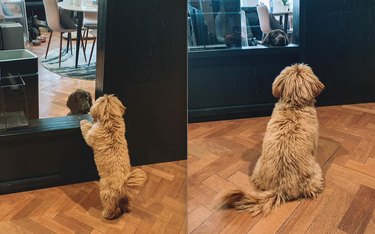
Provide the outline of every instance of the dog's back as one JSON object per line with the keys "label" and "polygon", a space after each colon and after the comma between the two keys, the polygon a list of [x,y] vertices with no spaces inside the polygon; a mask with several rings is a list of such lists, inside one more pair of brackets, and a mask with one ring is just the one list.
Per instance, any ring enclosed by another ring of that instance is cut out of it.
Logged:
{"label": "dog's back", "polygon": [[262,153],[255,166],[252,177],[252,180],[259,190],[253,193],[246,193],[240,190],[235,190],[228,193],[222,198],[224,205],[241,210],[246,210],[250,212],[254,215],[261,213],[267,214],[274,208],[288,201],[303,197],[308,198],[315,197],[323,190],[323,179],[320,167],[315,160],[315,155],[317,150],[318,132],[318,122],[315,107],[314,109],[315,98],[322,90],[324,86],[314,74],[309,66],[302,64],[297,64],[285,68],[275,80],[272,87],[272,92],[275,97],[280,98],[274,109],[265,134],[262,147]]}
{"label": "dog's back", "polygon": [[306,107],[299,109],[292,109],[282,103],[277,103],[274,109],[271,120],[269,121],[263,141],[262,152],[259,162],[253,173],[253,182],[260,188],[266,190],[278,190],[290,198],[298,198],[304,184],[305,176],[309,175],[313,164],[315,164],[315,151],[318,138],[318,122],[315,108],[311,107]]}

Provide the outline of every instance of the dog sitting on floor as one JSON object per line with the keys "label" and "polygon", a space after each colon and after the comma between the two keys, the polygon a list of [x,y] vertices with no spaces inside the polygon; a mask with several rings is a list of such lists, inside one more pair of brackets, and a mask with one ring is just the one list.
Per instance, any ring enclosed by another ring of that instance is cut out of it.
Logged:
{"label": "dog sitting on floor", "polygon": [[140,169],[135,169],[131,172],[131,166],[128,151],[127,142],[125,138],[125,123],[123,117],[125,112],[125,108],[119,99],[113,95],[105,95],[96,100],[90,110],[93,119],[93,123],[83,119],[80,123],[82,134],[86,142],[94,150],[94,158],[100,177],[99,185],[100,191],[100,196],[103,206],[102,216],[107,219],[113,219],[119,217],[122,213],[131,211],[132,207],[133,193],[143,185],[147,177],[145,172]]}
{"label": "dog sitting on floor", "polygon": [[90,92],[87,91],[82,89],[77,89],[77,90],[70,94],[66,103],[66,106],[69,108],[70,112],[66,115],[77,115],[90,113],[89,112],[92,105],[92,100]]}
{"label": "dog sitting on floor", "polygon": [[252,176],[252,181],[259,190],[251,193],[246,193],[240,190],[234,190],[221,197],[224,205],[230,208],[247,211],[253,214],[254,216],[260,213],[267,214],[274,208],[286,202],[300,198],[315,198],[323,189],[323,179],[321,169],[315,158],[317,152],[318,138],[318,122],[315,106],[315,97],[319,95],[324,86],[314,74],[312,70],[309,66],[302,64],[296,64],[285,68],[275,80],[272,86],[272,94],[279,99],[275,106],[264,136],[261,155],[256,164]]}
{"label": "dog sitting on floor", "polygon": [[267,34],[266,35],[261,43],[265,46],[273,47],[280,46],[285,46],[289,44],[289,40],[287,35],[284,31],[279,29],[274,29],[276,30],[273,30]]}

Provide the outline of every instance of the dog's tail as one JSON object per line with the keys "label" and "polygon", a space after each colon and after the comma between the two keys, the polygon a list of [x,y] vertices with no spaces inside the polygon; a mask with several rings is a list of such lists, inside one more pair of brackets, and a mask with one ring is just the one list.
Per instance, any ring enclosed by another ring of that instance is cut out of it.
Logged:
{"label": "dog's tail", "polygon": [[269,213],[275,208],[285,202],[285,199],[279,193],[272,191],[266,191],[258,192],[253,194],[247,193],[239,189],[228,192],[220,198],[223,204],[223,207],[234,208],[238,210],[241,210],[249,212],[255,216],[261,213],[265,215]]}
{"label": "dog's tail", "polygon": [[147,179],[147,175],[143,170],[136,168],[138,169],[134,169],[130,174],[124,185],[124,189],[126,193],[127,194],[132,193],[136,190],[137,190],[144,184]]}

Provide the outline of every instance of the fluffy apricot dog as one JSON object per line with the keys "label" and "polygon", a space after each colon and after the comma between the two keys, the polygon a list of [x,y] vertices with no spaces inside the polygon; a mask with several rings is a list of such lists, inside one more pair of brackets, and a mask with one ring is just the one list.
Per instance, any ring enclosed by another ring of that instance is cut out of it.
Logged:
{"label": "fluffy apricot dog", "polygon": [[318,136],[318,122],[315,106],[315,97],[319,95],[324,86],[314,74],[312,70],[309,66],[302,64],[296,64],[285,68],[275,80],[272,86],[273,95],[279,99],[275,106],[264,136],[261,155],[257,162],[252,175],[252,181],[259,190],[248,194],[240,190],[235,190],[230,192],[222,197],[223,204],[228,207],[247,211],[253,214],[254,216],[260,213],[267,214],[274,208],[288,201],[300,198],[315,198],[323,189],[323,181],[321,168],[316,161],[315,156],[317,152]]}
{"label": "fluffy apricot dog", "polygon": [[102,216],[107,219],[113,219],[119,217],[122,213],[131,211],[132,207],[132,195],[134,191],[142,186],[146,180],[146,173],[140,169],[131,170],[130,159],[129,159],[127,142],[125,138],[125,123],[123,117],[125,112],[125,108],[119,99],[112,95],[105,95],[96,100],[91,108],[91,114],[93,118],[93,123],[83,119],[80,123],[82,134],[86,142],[94,150],[94,158],[100,177],[99,185],[100,191],[100,196],[103,206]]}

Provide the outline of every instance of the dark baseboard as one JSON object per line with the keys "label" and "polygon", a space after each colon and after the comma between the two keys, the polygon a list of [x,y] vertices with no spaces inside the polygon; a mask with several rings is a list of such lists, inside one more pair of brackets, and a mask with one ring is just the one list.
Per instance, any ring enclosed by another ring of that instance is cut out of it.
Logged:
{"label": "dark baseboard", "polygon": [[189,123],[200,122],[223,120],[231,119],[246,118],[265,116],[271,115],[275,103],[266,103],[268,104],[245,105],[237,106],[217,107],[213,108],[195,109],[189,110]]}
{"label": "dark baseboard", "polygon": [[25,191],[45,188],[53,186],[59,186],[68,184],[84,182],[91,181],[99,179],[97,171],[79,172],[46,176],[17,180],[9,181],[0,183],[0,194],[12,193]]}

